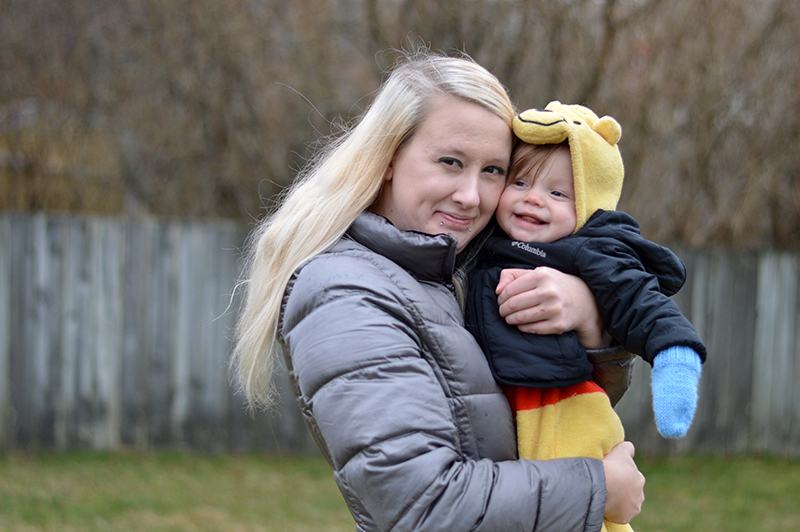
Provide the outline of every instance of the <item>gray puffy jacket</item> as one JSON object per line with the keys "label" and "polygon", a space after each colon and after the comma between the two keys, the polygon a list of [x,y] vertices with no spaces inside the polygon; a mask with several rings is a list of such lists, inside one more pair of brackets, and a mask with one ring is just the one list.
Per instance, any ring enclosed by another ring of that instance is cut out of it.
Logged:
{"label": "gray puffy jacket", "polygon": [[507,401],[493,379],[484,355],[465,328],[458,303],[448,287],[454,268],[456,239],[448,235],[432,236],[398,230],[383,218],[366,211],[354,223],[345,237],[329,251],[310,259],[296,271],[287,289],[280,331],[287,350],[287,363],[299,405],[321,450],[334,469],[335,478],[360,531],[501,531],[600,531],[606,494],[601,461],[581,458],[537,462],[517,459],[513,420]]}

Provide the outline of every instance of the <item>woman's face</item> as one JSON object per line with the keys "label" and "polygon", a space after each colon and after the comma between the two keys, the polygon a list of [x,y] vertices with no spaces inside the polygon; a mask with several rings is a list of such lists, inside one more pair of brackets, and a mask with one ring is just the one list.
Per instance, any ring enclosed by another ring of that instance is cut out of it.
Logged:
{"label": "woman's face", "polygon": [[483,229],[491,218],[504,188],[512,144],[512,132],[504,120],[480,106],[452,96],[442,96],[434,102],[427,117],[410,140],[395,156],[387,171],[381,195],[371,207],[372,211],[385,217],[401,230],[411,230],[428,234],[451,233],[458,241],[457,250],[461,251],[474,236]]}

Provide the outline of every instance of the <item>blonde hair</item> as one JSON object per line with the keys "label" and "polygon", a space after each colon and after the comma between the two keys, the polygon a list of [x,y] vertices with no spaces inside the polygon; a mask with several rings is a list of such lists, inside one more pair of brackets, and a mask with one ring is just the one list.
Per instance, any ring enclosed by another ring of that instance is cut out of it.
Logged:
{"label": "blonde hair", "polygon": [[275,213],[261,221],[249,238],[244,283],[245,295],[236,330],[236,339],[231,366],[251,408],[255,406],[271,407],[276,397],[272,376],[276,364],[283,354],[278,328],[285,289],[294,271],[306,260],[326,250],[339,240],[358,215],[372,204],[378,197],[385,173],[393,157],[409,140],[425,117],[431,102],[439,95],[449,94],[480,105],[505,120],[510,126],[515,112],[505,89],[495,76],[467,57],[445,57],[426,50],[418,50],[405,56],[379,89],[373,102],[351,129],[332,141],[303,169]]}

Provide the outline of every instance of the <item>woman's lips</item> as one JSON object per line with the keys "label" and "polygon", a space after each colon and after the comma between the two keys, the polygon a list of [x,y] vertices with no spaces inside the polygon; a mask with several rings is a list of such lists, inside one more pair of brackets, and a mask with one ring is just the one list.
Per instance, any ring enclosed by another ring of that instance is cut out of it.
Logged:
{"label": "woman's lips", "polygon": [[452,226],[459,228],[466,228],[473,222],[474,218],[470,217],[466,217],[450,213],[440,212],[440,215],[445,223]]}

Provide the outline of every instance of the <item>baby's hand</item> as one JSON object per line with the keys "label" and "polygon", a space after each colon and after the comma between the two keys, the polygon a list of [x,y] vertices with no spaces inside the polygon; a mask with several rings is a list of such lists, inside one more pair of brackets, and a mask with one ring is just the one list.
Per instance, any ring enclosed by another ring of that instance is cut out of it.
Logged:
{"label": "baby's hand", "polygon": [[651,384],[653,400],[653,407],[657,428],[662,435],[669,438],[677,438],[685,436],[691,424],[696,407],[698,395],[698,384],[702,365],[700,357],[693,349],[683,346],[673,346],[662,351],[655,357],[651,377]]}

